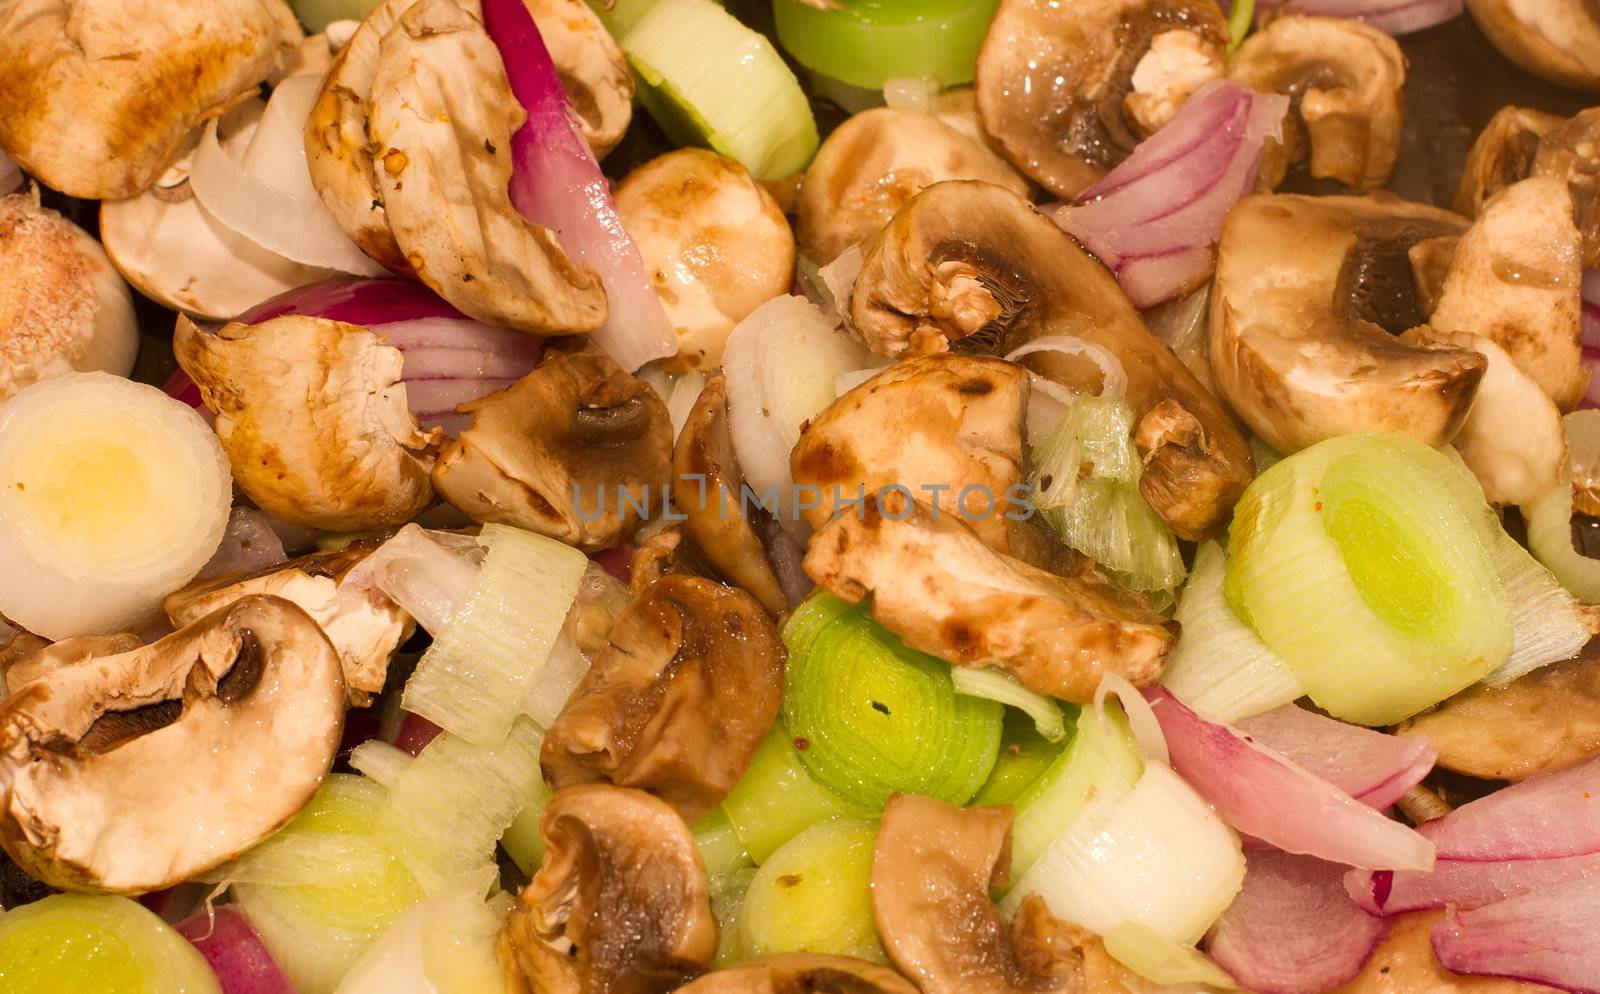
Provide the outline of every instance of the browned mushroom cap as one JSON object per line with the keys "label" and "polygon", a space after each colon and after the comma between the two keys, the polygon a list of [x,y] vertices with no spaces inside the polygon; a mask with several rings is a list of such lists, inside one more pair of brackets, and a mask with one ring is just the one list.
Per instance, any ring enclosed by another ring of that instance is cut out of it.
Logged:
{"label": "browned mushroom cap", "polygon": [[471,425],[444,449],[432,474],[439,494],[478,522],[509,523],[587,549],[607,548],[627,536],[641,522],[640,508],[661,501],[671,468],[672,432],[667,408],[649,385],[633,377],[599,352],[550,350],[533,372],[506,389],[460,406],[474,417]]}
{"label": "browned mushroom cap", "polygon": [[554,788],[601,781],[645,790],[667,801],[690,823],[722,801],[738,780],[774,721],[782,698],[784,653],[777,631],[754,599],[744,592],[701,577],[668,574],[646,587],[617,618],[607,642],[547,733],[540,755],[545,779]]}
{"label": "browned mushroom cap", "polygon": [[179,4],[151,0],[37,0],[0,6],[0,147],[43,184],[86,200],[131,197],[152,184],[190,130],[253,91],[303,37],[290,10],[279,0],[196,0]]}
{"label": "browned mushroom cap", "polygon": [[510,994],[665,994],[703,971],[717,951],[718,929],[710,908],[706,872],[687,825],[666,803],[644,792],[605,785],[584,785],[558,791],[540,817],[540,833],[546,849],[540,868],[514,908],[498,942]]}
{"label": "browned mushroom cap", "polygon": [[1600,268],[1600,106],[1580,112],[1542,137],[1535,154],[1531,172],[1535,176],[1548,176],[1564,180],[1573,199],[1575,221],[1583,239],[1583,263],[1586,268]]}
{"label": "browned mushroom cap", "polygon": [[871,870],[872,907],[878,934],[892,962],[926,994],[1077,994],[1083,987],[1082,932],[1053,918],[1041,897],[1029,894],[1009,923],[989,897],[1005,889],[1010,871],[1012,810],[1006,807],[956,808],[929,798],[901,793],[888,801],[877,835]]}
{"label": "browned mushroom cap", "polygon": [[1150,608],[1145,600],[1118,587],[1085,561],[1075,576],[1057,576],[993,551],[953,514],[934,516],[929,508],[892,491],[865,500],[863,512],[843,514],[813,535],[804,563],[805,571],[824,589],[853,603],[871,595],[871,616],[910,645],[957,665],[1003,668],[1034,691],[1076,702],[1091,701],[1104,673],[1118,673],[1139,686],[1157,678],[1175,640],[1175,626]]}
{"label": "browned mushroom cap", "polygon": [[424,509],[433,498],[428,478],[440,430],[422,432],[407,408],[401,354],[365,328],[319,318],[285,316],[255,325],[232,323],[210,334],[180,315],[172,344],[178,362],[197,385],[207,406],[217,413],[215,428],[231,464],[235,481],[263,510],[291,522],[328,530],[356,531],[404,523]]}
{"label": "browned mushroom cap", "polygon": [[835,513],[837,503],[896,484],[914,486],[916,495],[949,516],[959,514],[988,545],[1003,553],[1011,553],[1005,495],[1022,482],[1023,430],[1029,387],[1027,372],[1019,365],[993,358],[948,354],[913,358],[893,365],[846,393],[806,425],[790,459],[795,484],[816,487],[821,497],[814,507],[805,502],[800,505],[813,528],[821,528]]}
{"label": "browned mushroom cap", "polygon": [[527,116],[513,96],[499,51],[474,13],[455,0],[418,0],[380,40],[378,60],[367,105],[367,134],[376,151],[375,176],[388,223],[402,254],[417,277],[458,309],[482,321],[517,330],[556,334],[593,331],[605,321],[608,301],[597,274],[567,257],[553,232],[524,218],[511,203],[512,138]]}
{"label": "browned mushroom cap", "polygon": [[1436,446],[1450,440],[1465,417],[1487,364],[1483,355],[1467,349],[1403,343],[1394,336],[1424,323],[1408,253],[1419,240],[1460,233],[1465,223],[1452,213],[1387,197],[1312,197],[1257,194],[1240,202],[1223,225],[1211,305],[1210,360],[1218,390],[1259,436],[1281,452],[1292,452],[1334,435],[1371,431],[1398,431]]}
{"label": "browned mushroom cap", "polygon": [[703,976],[679,989],[680,994],[917,994],[917,988],[898,974],[880,965],[853,957],[806,953],[794,953],[750,960]]}
{"label": "browned mushroom cap", "polygon": [[1541,137],[1562,123],[1562,118],[1541,111],[1507,105],[1498,111],[1479,134],[1470,150],[1453,201],[1455,212],[1474,218],[1486,199],[1502,189],[1530,175]]}
{"label": "browned mushroom cap", "polygon": [[197,581],[165,598],[164,610],[174,626],[182,628],[246,596],[258,594],[278,597],[297,605],[315,620],[338,651],[352,704],[364,707],[384,686],[390,657],[416,627],[410,615],[388,598],[373,590],[353,590],[339,582],[377,546],[371,542],[357,542],[339,551],[315,553],[252,574],[230,574]]}
{"label": "browned mushroom cap", "polygon": [[764,508],[740,500],[744,481],[732,444],[724,378],[719,374],[707,381],[675,444],[673,463],[673,499],[684,515],[684,528],[691,540],[718,573],[749,593],[775,618],[791,606],[768,558],[768,554],[745,510],[771,518]]}
{"label": "browned mushroom cap", "polygon": [[[1140,489],[1160,517],[1185,539],[1199,538],[1224,522],[1253,473],[1247,443],[1228,413],[1161,341],[1151,334],[1112,276],[1066,234],[1019,197],[991,184],[951,181],[929,187],[901,211],[869,247],[849,304],[852,322],[873,352],[898,355],[913,343],[962,338],[997,326],[999,351],[1007,352],[1041,335],[1070,335],[1103,347],[1119,358],[1128,379],[1126,398],[1138,420],[1136,439],[1145,463]],[[1100,388],[1099,373],[1088,374],[1061,356],[1030,355],[1027,362],[1075,390],[1092,393]]]}
{"label": "browned mushroom cap", "polygon": [[316,790],[331,766],[342,732],[345,692],[337,653],[314,621],[296,606],[275,597],[249,597],[149,646],[52,671],[5,700],[0,712],[0,845],[35,878],[65,889],[139,893],[169,886],[238,855],[292,818]]}
{"label": "browned mushroom cap", "polygon": [[1431,933],[1445,918],[1445,911],[1427,911],[1407,914],[1388,919],[1382,941],[1356,978],[1327,994],[1551,994],[1552,988],[1541,985],[1490,977],[1458,975],[1447,970],[1440,964],[1432,946]]}
{"label": "browned mushroom cap", "polygon": [[1514,184],[1492,197],[1457,244],[1443,290],[1428,323],[1443,332],[1477,334],[1501,346],[1562,410],[1571,410],[1583,396],[1590,374],[1581,362],[1580,321],[1581,238],[1572,220],[1572,204],[1564,183],[1551,176],[1535,176]]}
{"label": "browned mushroom cap", "polygon": [[1467,6],[1484,33],[1502,54],[1522,67],[1547,79],[1569,86],[1600,90],[1600,13],[1593,3],[1581,0],[1467,0]]}
{"label": "browned mushroom cap", "polygon": [[[983,127],[1008,158],[1025,173],[1062,199],[1074,198],[1127,156],[1139,139],[1125,97],[1143,90],[1139,76],[1153,77],[1164,92],[1178,82],[1175,93],[1162,92],[1162,102],[1174,108],[1207,79],[1223,75],[1228,34],[1219,6],[1212,0],[1001,0],[977,59],[975,89]],[[1178,74],[1164,63],[1189,61],[1198,52],[1211,71]],[[1198,44],[1162,40],[1175,32],[1193,34]]]}
{"label": "browned mushroom cap", "polygon": [[1292,99],[1286,138],[1291,162],[1309,156],[1309,170],[1313,177],[1333,179],[1363,192],[1386,184],[1398,157],[1406,60],[1393,37],[1375,28],[1346,18],[1283,16],[1250,35],[1236,52],[1229,70],[1230,77],[1261,91],[1284,93]]}
{"label": "browned mushroom cap", "polygon": [[957,131],[935,116],[903,109],[877,108],[853,115],[829,135],[806,171],[798,200],[796,222],[800,243],[807,256],[820,265],[830,262],[844,250],[877,234],[892,216],[919,192],[935,182],[958,179],[979,180],[1000,185],[1023,197],[1028,194],[1028,183],[987,146]]}

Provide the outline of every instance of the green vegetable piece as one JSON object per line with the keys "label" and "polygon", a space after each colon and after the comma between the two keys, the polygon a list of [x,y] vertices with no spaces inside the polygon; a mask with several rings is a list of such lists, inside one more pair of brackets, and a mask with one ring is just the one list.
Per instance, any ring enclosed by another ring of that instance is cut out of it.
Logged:
{"label": "green vegetable piece", "polygon": [[1230,34],[1229,55],[1236,51],[1251,29],[1255,11],[1255,0],[1232,0],[1227,17],[1227,24]]}
{"label": "green vegetable piece", "polygon": [[0,990],[8,994],[65,994],[82,991],[97,994],[221,994],[216,978],[200,953],[172,928],[138,903],[123,897],[59,893],[0,915]]}
{"label": "green vegetable piece", "polygon": [[[999,754],[989,778],[970,802],[974,805],[1014,805],[1041,783],[1070,745],[1070,738],[1054,744],[1039,734],[1032,720],[1022,712],[1008,711],[1005,717]],[[1076,721],[1075,711],[1072,720]]]}
{"label": "green vegetable piece", "polygon": [[879,90],[889,79],[927,77],[945,88],[973,81],[977,56],[998,0],[845,0],[838,6],[827,10],[796,0],[774,0],[773,11],[779,43],[799,62],[812,71],[856,87]]}
{"label": "green vegetable piece", "polygon": [[379,4],[380,0],[290,0],[290,6],[309,33],[323,32],[330,23],[340,20],[362,20]]}
{"label": "green vegetable piece", "polygon": [[791,738],[780,718],[758,750],[740,781],[723,803],[722,808],[734,833],[752,860],[761,864],[778,848],[804,829],[820,821],[846,814],[863,814],[816,782],[806,770]]}
{"label": "green vegetable piece", "polygon": [[878,941],[871,907],[870,874],[877,823],[847,818],[819,823],[791,839],[755,873],[738,914],[737,935],[738,954],[745,958],[799,952],[851,955],[884,964],[888,960]]}
{"label": "green vegetable piece", "polygon": [[1059,754],[1050,768],[1012,802],[1014,808],[1012,881],[1020,880],[1042,853],[1076,821],[1092,798],[1130,793],[1144,771],[1144,759],[1119,709],[1108,703],[1103,720],[1092,706],[1080,710],[1071,747]]}

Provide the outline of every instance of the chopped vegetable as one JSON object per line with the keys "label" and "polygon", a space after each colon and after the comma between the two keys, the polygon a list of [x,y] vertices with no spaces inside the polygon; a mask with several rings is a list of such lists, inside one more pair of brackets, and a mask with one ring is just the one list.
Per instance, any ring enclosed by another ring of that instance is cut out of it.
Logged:
{"label": "chopped vegetable", "polygon": [[[998,758],[989,778],[971,800],[970,805],[999,805],[1016,806],[1019,799],[1030,793],[1054,767],[1058,759],[1072,744],[1072,739],[1065,736],[1058,742],[1050,742],[1038,732],[1035,722],[1021,711],[1007,710]],[[1078,717],[1077,708],[1072,708],[1071,725],[1075,732]]]}
{"label": "chopped vegetable", "polygon": [[875,932],[869,887],[876,823],[840,818],[818,824],[793,837],[764,862],[752,880],[738,915],[738,950],[745,959],[798,951],[856,956],[880,963],[888,962]]}
{"label": "chopped vegetable", "polygon": [[850,0],[825,6],[800,0],[774,0],[773,11],[779,43],[799,62],[812,71],[855,87],[877,91],[896,78],[925,77],[945,88],[973,81],[977,54],[998,0]]}
{"label": "chopped vegetable", "polygon": [[301,23],[311,32],[323,32],[333,21],[346,20],[361,20],[378,4],[380,0],[291,0],[291,6]]}
{"label": "chopped vegetable", "polygon": [[246,916],[234,906],[206,909],[176,925],[176,930],[193,944],[206,959],[221,986],[223,994],[296,994],[292,985],[264,945]]}
{"label": "chopped vegetable", "polygon": [[1144,925],[1133,922],[1120,922],[1106,931],[1103,938],[1106,951],[1114,958],[1147,979],[1159,985],[1200,984],[1222,990],[1238,989],[1239,985],[1222,969],[1192,946],[1179,943]]}
{"label": "chopped vegetable", "polygon": [[94,991],[98,994],[224,994],[202,954],[157,916],[126,897],[73,894],[58,894],[0,915],[0,988],[10,994],[59,994]]}
{"label": "chopped vegetable", "polygon": [[723,803],[722,807],[736,836],[756,863],[764,863],[775,850],[799,832],[820,821],[846,814],[866,814],[813,779],[801,759],[796,742],[779,719],[753,758],[743,777]]}
{"label": "chopped vegetable", "polygon": [[1059,742],[1067,735],[1061,703],[1054,699],[1027,689],[1008,674],[997,670],[985,670],[954,666],[951,671],[952,686],[956,694],[988,700],[1020,709],[1032,718],[1040,735],[1052,742]]}
{"label": "chopped vegetable", "polygon": [[339,994],[499,994],[505,987],[496,953],[496,939],[512,901],[509,895],[497,894],[486,902],[485,896],[495,881],[495,869],[490,865],[452,877],[437,895],[410,907],[354,965],[336,990]]}

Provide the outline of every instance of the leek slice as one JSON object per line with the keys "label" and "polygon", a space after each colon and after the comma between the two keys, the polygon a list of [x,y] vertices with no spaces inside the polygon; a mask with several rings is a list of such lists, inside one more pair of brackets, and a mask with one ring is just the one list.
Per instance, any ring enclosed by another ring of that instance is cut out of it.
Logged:
{"label": "leek slice", "polygon": [[[1014,805],[1044,779],[1065,751],[1068,740],[1052,742],[1040,735],[1032,720],[1019,712],[1007,711],[998,758],[989,778],[970,802],[974,805]],[[1075,727],[1078,712],[1074,707],[1072,718]]]}
{"label": "leek slice", "polygon": [[1141,592],[1173,591],[1183,582],[1184,568],[1175,537],[1138,491],[1142,465],[1132,440],[1134,414],[1129,404],[1114,398],[1086,395],[1074,399],[1044,445],[1035,453],[1034,506],[1069,546],[1091,557],[1127,587]]}
{"label": "leek slice", "polygon": [[1164,764],[1151,762],[1132,790],[1096,792],[1073,822],[1030,867],[1000,905],[1012,913],[1026,894],[1039,893],[1057,916],[1103,934],[1125,920],[1141,925],[1176,943],[1193,945],[1231,902],[1242,884],[1245,866],[1239,839],[1193,789]]}
{"label": "leek slice", "polygon": [[804,91],[782,58],[766,37],[746,26],[712,0],[658,0],[621,39],[621,48],[640,77],[639,100],[668,134],[679,145],[705,145],[743,165],[759,181],[783,180],[803,170],[817,150],[820,138]]}
{"label": "leek slice", "polygon": [[1230,55],[1236,51],[1252,27],[1256,4],[1255,0],[1232,0],[1227,13],[1227,24],[1230,36],[1228,50]]}
{"label": "leek slice", "polygon": [[710,878],[709,884],[712,912],[719,925],[719,948],[712,969],[720,969],[734,964],[741,958],[738,946],[737,920],[750,885],[758,871],[755,866],[748,866],[732,873]]}
{"label": "leek slice", "polygon": [[337,994],[396,994],[407,991],[427,991],[431,994],[504,994],[504,983],[496,951],[497,937],[511,903],[509,895],[499,894],[487,902],[484,896],[495,882],[496,871],[491,864],[452,879],[438,895],[412,907],[360,958],[337,989]]}
{"label": "leek slice", "polygon": [[1237,506],[1230,534],[1228,576],[1263,642],[1289,664],[1313,701],[1338,718],[1365,725],[1391,725],[1474,683],[1507,661],[1514,643],[1510,606],[1498,575],[1478,509],[1466,506],[1445,478],[1453,470],[1446,456],[1414,440],[1392,435],[1352,435],[1327,440],[1284,459],[1253,481]]}
{"label": "leek slice", "polygon": [[75,894],[56,894],[0,915],[0,989],[9,994],[67,994],[72,991],[100,994],[221,994],[221,987],[204,958],[187,940],[147,909],[125,897]]}
{"label": "leek slice", "polygon": [[349,761],[352,768],[385,788],[393,786],[400,775],[413,759],[412,755],[380,739],[373,739],[362,743],[352,750]]}
{"label": "leek slice", "polygon": [[1102,937],[1106,952],[1125,966],[1158,985],[1167,986],[1201,984],[1226,991],[1239,989],[1237,982],[1223,969],[1193,946],[1179,943],[1142,924],[1124,921],[1106,931]]}
{"label": "leek slice", "polygon": [[291,0],[290,5],[309,33],[323,32],[332,22],[343,20],[361,21],[377,6],[380,0]]}
{"label": "leek slice", "polygon": [[847,955],[887,964],[887,958],[878,940],[871,906],[870,875],[877,823],[852,819],[840,819],[814,825],[787,842],[757,871],[744,898],[736,926],[738,953],[745,958],[800,952]]}
{"label": "leek slice", "polygon": [[1188,706],[1216,721],[1230,723],[1294,701],[1306,693],[1291,668],[1265,645],[1256,633],[1233,613],[1225,595],[1226,558],[1220,546],[1211,541],[1198,546],[1191,574],[1181,594],[1175,616],[1182,629],[1170,661],[1159,681]]}
{"label": "leek slice", "polygon": [[1066,732],[1064,716],[1060,702],[1026,688],[1008,674],[997,670],[983,670],[966,667],[951,667],[952,686],[956,694],[989,700],[1021,710],[1032,718],[1040,735],[1052,742],[1058,742],[1065,738]]}
{"label": "leek slice", "polygon": [[1575,479],[1587,479],[1593,475],[1594,449],[1600,437],[1600,411],[1582,410],[1567,414],[1563,420],[1569,446],[1569,459],[1567,470],[1554,488],[1522,510],[1526,520],[1529,549],[1581,603],[1588,605],[1600,604],[1600,561],[1583,555],[1575,548],[1572,524]]}
{"label": "leek slice", "polygon": [[479,538],[489,551],[466,597],[419,662],[403,693],[402,707],[439,725],[451,734],[478,745],[491,746],[504,740],[555,644],[589,560],[579,551],[553,539],[504,525],[485,524]]}
{"label": "leek slice", "polygon": [[997,0],[847,0],[826,10],[797,0],[774,0],[773,11],[779,43],[807,69],[850,85],[871,90],[881,90],[886,80],[905,77],[927,77],[946,87],[973,81],[977,54],[997,5]]}
{"label": "leek slice", "polygon": [[495,845],[521,811],[547,793],[538,763],[543,736],[528,719],[518,719],[505,741],[486,749],[445,733],[436,737],[402,773],[388,793],[376,821],[376,831],[428,893],[435,893],[453,876],[493,861]]}
{"label": "leek slice", "polygon": [[548,801],[548,796],[525,805],[514,818],[500,839],[500,845],[518,868],[530,878],[540,866],[544,850],[543,839],[539,829],[542,812]]}
{"label": "leek slice", "polygon": [[878,813],[894,792],[919,793],[959,806],[969,800],[987,778],[997,756],[1004,709],[993,701],[955,694],[949,664],[910,648],[870,619],[866,602],[854,605],[820,591],[796,609],[782,632],[789,653],[783,711],[785,724],[797,744],[805,743],[799,759],[817,781],[850,803]]}
{"label": "leek slice", "polygon": [[693,825],[691,830],[709,878],[722,877],[753,865],[722,807],[718,806]]}
{"label": "leek slice", "polygon": [[754,863],[763,863],[784,843],[806,828],[820,821],[846,814],[863,814],[815,781],[807,771],[791,738],[780,718],[759,748],[743,776],[721,805],[734,833]]}

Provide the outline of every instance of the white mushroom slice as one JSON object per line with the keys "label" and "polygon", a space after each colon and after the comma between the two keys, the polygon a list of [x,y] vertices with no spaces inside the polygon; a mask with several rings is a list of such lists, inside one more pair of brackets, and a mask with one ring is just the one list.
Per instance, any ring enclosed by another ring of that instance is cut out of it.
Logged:
{"label": "white mushroom slice", "polygon": [[132,197],[154,182],[185,138],[203,119],[216,115],[256,88],[303,36],[283,0],[131,0],[17,0],[0,7],[0,145],[30,173],[50,187],[87,200]]}
{"label": "white mushroom slice", "polygon": [[1226,71],[1225,54],[1187,30],[1170,30],[1153,36],[1149,49],[1136,65],[1130,80],[1132,89],[1124,99],[1124,109],[1129,119],[1144,136],[1149,136],[1173,118],[1189,96],[1208,81],[1223,77]]}
{"label": "white mushroom slice", "polygon": [[1475,217],[1486,199],[1507,186],[1530,175],[1542,137],[1563,123],[1560,117],[1540,111],[1508,105],[1497,111],[1475,140],[1468,154],[1452,205],[1456,212],[1468,217]]}
{"label": "white mushroom slice", "polygon": [[[188,175],[193,155],[192,147],[148,190],[136,197],[101,203],[100,230],[107,256],[134,287],[160,304],[200,319],[226,320],[277,294],[333,276],[333,272],[289,261],[223,225],[206,211],[189,188]],[[235,159],[247,148],[265,104],[258,99],[248,100],[222,119],[220,144]]]}
{"label": "white mushroom slice", "polygon": [[1600,11],[1588,0],[1467,0],[1467,6],[1484,33],[1502,54],[1522,67],[1543,77],[1567,86],[1600,89]]}
{"label": "white mushroom slice", "polygon": [[1428,323],[1441,332],[1477,334],[1500,345],[1563,411],[1572,409],[1583,396],[1590,374],[1580,361],[1580,236],[1573,222],[1572,203],[1564,181],[1538,175],[1511,185],[1490,199],[1457,246],[1440,299]]}
{"label": "white mushroom slice", "polygon": [[383,40],[369,108],[368,133],[377,152],[375,171],[391,230],[406,259],[422,281],[468,315],[498,326],[547,333],[587,332],[598,328],[606,318],[606,295],[596,273],[569,260],[551,231],[525,220],[511,204],[508,188],[512,173],[511,138],[526,116],[512,97],[501,56],[480,22],[455,0],[419,0]]}
{"label": "white mushroom slice", "polygon": [[285,316],[257,325],[230,324],[212,334],[180,316],[172,345],[180,364],[198,386],[207,406],[216,413],[215,429],[232,465],[235,481],[265,512],[291,522],[328,530],[353,531],[402,524],[421,512],[434,497],[428,478],[442,431],[422,432],[407,408],[401,353],[364,328],[318,318]]}
{"label": "white mushroom slice", "polygon": [[[15,637],[0,653],[0,690],[14,693],[28,683],[47,676],[61,668],[85,663],[96,657],[128,652],[144,645],[143,640],[131,633],[71,637],[51,643],[25,632]],[[6,693],[0,693],[1,700]]]}
{"label": "white mushroom slice", "polygon": [[52,210],[40,207],[36,190],[0,197],[0,402],[29,385],[70,371],[103,371],[125,376],[131,371],[138,347],[138,328],[129,290],[94,238]]}
{"label": "white mushroom slice", "polygon": [[635,89],[633,73],[617,42],[585,0],[523,0],[550,53],[562,85],[576,113],[580,131],[597,158],[603,158],[621,140],[631,120]]}
{"label": "white mushroom slice", "polygon": [[236,856],[291,819],[310,798],[330,768],[341,737],[345,696],[337,653],[313,620],[297,607],[277,598],[250,597],[156,643],[86,664],[60,667],[0,703],[0,844],[28,873],[58,888],[137,893],[170,886]]}

